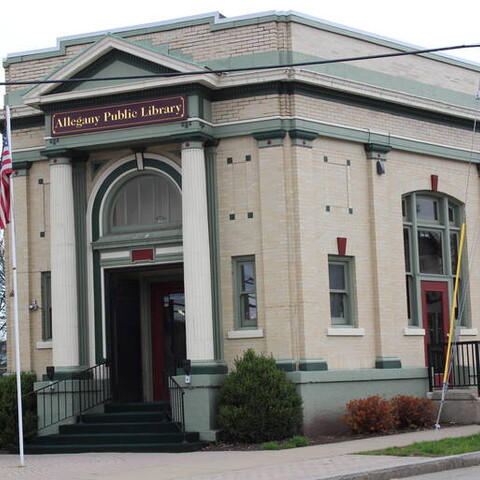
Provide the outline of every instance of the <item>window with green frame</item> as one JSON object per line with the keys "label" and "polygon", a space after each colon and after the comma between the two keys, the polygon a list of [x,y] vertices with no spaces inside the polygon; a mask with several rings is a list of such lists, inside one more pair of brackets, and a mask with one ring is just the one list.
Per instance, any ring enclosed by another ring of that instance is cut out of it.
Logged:
{"label": "window with green frame", "polygon": [[257,328],[258,324],[258,315],[257,302],[256,283],[255,256],[233,257],[233,267],[235,294],[235,310],[236,318],[235,322],[236,328],[242,329],[243,328],[247,329]]}
{"label": "window with green frame", "polygon": [[[463,208],[461,204],[444,195],[430,192],[415,192],[402,197],[402,205],[407,305],[409,324],[417,326],[421,325],[421,308],[419,295],[420,289],[420,281],[424,279],[444,281],[448,281],[452,289],[456,278],[456,268],[458,257],[459,235],[463,214]],[[462,318],[462,324],[466,324],[466,311]],[[462,291],[459,298],[463,298]],[[464,280],[461,285],[465,284]]]}
{"label": "window with green frame", "polygon": [[331,324],[334,326],[354,326],[355,322],[353,300],[354,302],[353,281],[353,258],[342,256],[328,256],[329,281],[330,307]]}
{"label": "window with green frame", "polygon": [[42,309],[42,339],[45,341],[52,339],[52,319],[51,296],[51,272],[47,271],[48,272],[41,272],[41,287]]}
{"label": "window with green frame", "polygon": [[113,196],[108,213],[108,231],[112,233],[130,232],[140,230],[157,230],[170,227],[174,224],[180,225],[182,218],[181,193],[171,180],[167,176],[146,172],[135,175],[122,184]]}

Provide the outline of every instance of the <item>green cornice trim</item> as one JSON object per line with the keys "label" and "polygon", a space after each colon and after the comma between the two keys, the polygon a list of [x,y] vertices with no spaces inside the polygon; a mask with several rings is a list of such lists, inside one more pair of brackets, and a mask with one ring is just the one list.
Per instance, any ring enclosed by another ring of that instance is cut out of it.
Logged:
{"label": "green cornice trim", "polygon": [[315,140],[318,136],[319,134],[316,132],[308,131],[297,129],[290,129],[289,134],[290,138],[295,139],[302,139],[306,140],[311,141]]}
{"label": "green cornice trim", "polygon": [[279,130],[274,130],[262,132],[256,132],[251,134],[258,142],[258,148],[265,148],[283,146],[283,141],[286,135],[286,130],[282,129],[277,129]]}
{"label": "green cornice trim", "polygon": [[48,159],[43,155],[42,156],[43,147],[37,149],[25,151],[17,152],[13,151],[13,169],[17,168],[17,165],[21,165],[25,163],[31,163],[39,161],[44,161]]}
{"label": "green cornice trim", "polygon": [[73,152],[68,149],[56,148],[48,150],[41,150],[40,153],[44,156],[51,160],[51,159],[56,158],[65,158],[69,159],[73,156]]}
{"label": "green cornice trim", "polygon": [[286,130],[282,129],[278,129],[276,130],[257,132],[252,133],[252,135],[255,139],[260,141],[262,140],[277,139],[281,139],[285,138],[286,134]]}
{"label": "green cornice trim", "polygon": [[402,368],[401,360],[397,357],[393,357],[377,356],[375,362],[375,368],[380,369],[398,369]]}
{"label": "green cornice trim", "polygon": [[26,161],[18,162],[18,161],[13,163],[14,175],[17,176],[25,176],[30,168],[32,163],[28,161]]}
{"label": "green cornice trim", "polygon": [[[210,24],[210,31],[215,31],[273,22],[296,23],[308,26],[313,28],[330,32],[390,48],[400,51],[413,51],[413,47],[371,34],[369,34],[330,23],[309,16],[291,12],[286,14],[274,12],[264,12],[266,13],[255,14],[239,17],[225,18],[218,13],[212,13],[140,26],[125,28],[120,28],[112,30],[115,36],[125,39],[131,36],[145,35],[156,32],[172,30],[199,25]],[[26,52],[22,54],[7,57],[4,61],[4,68],[11,64],[29,60],[49,58],[65,54],[66,47],[82,44],[93,43],[104,37],[109,32],[94,33],[59,39],[57,47],[33,52]],[[440,62],[454,65],[480,72],[480,66],[474,65],[465,61],[448,58],[433,54],[422,54],[420,55]]]}
{"label": "green cornice trim", "polygon": [[389,145],[376,144],[372,143],[369,143],[364,145],[365,150],[367,159],[386,160],[387,153],[391,151],[392,147]]}
{"label": "green cornice trim", "polygon": [[296,129],[289,130],[289,135],[291,139],[293,147],[294,146],[309,148],[313,148],[313,141],[318,137],[318,133],[300,130]]}
{"label": "green cornice trim", "polygon": [[[141,129],[131,129],[109,134],[81,135],[76,138],[69,137],[64,140],[65,146],[84,150],[97,149],[103,146],[113,147],[120,144],[129,145],[165,144],[177,141],[195,139],[196,132],[208,130],[208,135],[201,135],[207,147],[210,142],[217,143],[218,139],[252,135],[265,135],[267,138],[272,135],[272,131],[287,132],[297,131],[316,132],[317,136],[344,140],[363,144],[380,145],[396,150],[427,155],[464,162],[480,163],[480,153],[471,150],[434,144],[395,136],[391,134],[373,133],[365,129],[360,129],[308,120],[294,118],[292,119],[271,119],[265,120],[259,119],[237,124],[223,125],[215,127],[203,124],[198,121],[192,122],[187,126],[168,126],[149,128],[147,133]],[[25,161],[33,162],[45,160],[45,157],[51,157],[67,152],[71,155],[78,153],[73,150],[69,152],[68,148],[37,149],[25,152],[13,152],[14,166]],[[190,133],[174,136],[170,135],[173,129],[178,132],[179,128],[188,129]]]}

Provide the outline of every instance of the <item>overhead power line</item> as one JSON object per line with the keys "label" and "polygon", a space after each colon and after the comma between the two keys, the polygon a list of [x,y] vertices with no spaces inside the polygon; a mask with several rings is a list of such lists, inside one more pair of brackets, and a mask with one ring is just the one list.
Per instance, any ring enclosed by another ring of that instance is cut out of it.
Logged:
{"label": "overhead power line", "polygon": [[383,54],[339,58],[335,59],[320,60],[272,65],[267,65],[237,68],[200,70],[184,72],[166,72],[155,74],[105,77],[97,78],[78,78],[58,79],[54,78],[41,80],[31,80],[4,82],[0,82],[0,85],[6,86],[69,83],[126,80],[148,79],[182,77],[209,74],[220,74],[253,71],[259,71],[275,69],[321,65],[359,61],[416,55],[470,48],[479,48],[480,44],[470,44],[468,45],[462,45],[424,49],[420,49],[402,52],[387,53]]}

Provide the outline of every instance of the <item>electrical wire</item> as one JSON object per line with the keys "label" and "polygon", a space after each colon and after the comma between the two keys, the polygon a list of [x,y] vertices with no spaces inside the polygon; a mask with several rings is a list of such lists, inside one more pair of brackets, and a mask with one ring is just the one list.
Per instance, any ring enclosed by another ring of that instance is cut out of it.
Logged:
{"label": "electrical wire", "polygon": [[259,71],[276,69],[281,68],[289,68],[351,62],[416,55],[470,48],[479,48],[480,44],[470,44],[466,45],[461,45],[424,49],[420,49],[402,52],[397,52],[381,54],[339,58],[335,59],[321,60],[270,65],[265,65],[224,69],[215,69],[199,70],[184,72],[166,72],[155,74],[136,75],[93,78],[89,77],[83,78],[79,78],[32,80],[24,80],[4,82],[0,82],[0,86],[30,85],[45,84],[70,83],[87,82],[148,79],[163,78],[184,77],[209,74],[216,74],[220,75],[228,73],[237,73],[251,71]]}

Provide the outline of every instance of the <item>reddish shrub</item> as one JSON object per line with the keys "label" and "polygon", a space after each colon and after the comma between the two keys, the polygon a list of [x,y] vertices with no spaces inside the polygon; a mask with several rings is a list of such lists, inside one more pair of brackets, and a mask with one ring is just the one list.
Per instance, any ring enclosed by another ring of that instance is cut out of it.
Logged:
{"label": "reddish shrub", "polygon": [[415,428],[429,426],[433,425],[435,417],[435,407],[433,402],[428,399],[404,395],[398,395],[390,401],[395,410],[398,420],[398,424],[399,428]]}
{"label": "reddish shrub", "polygon": [[388,401],[381,398],[381,396],[377,395],[362,399],[352,400],[346,406],[346,414],[343,419],[349,427],[356,433],[387,433],[394,430],[398,422],[395,409],[393,405]]}

